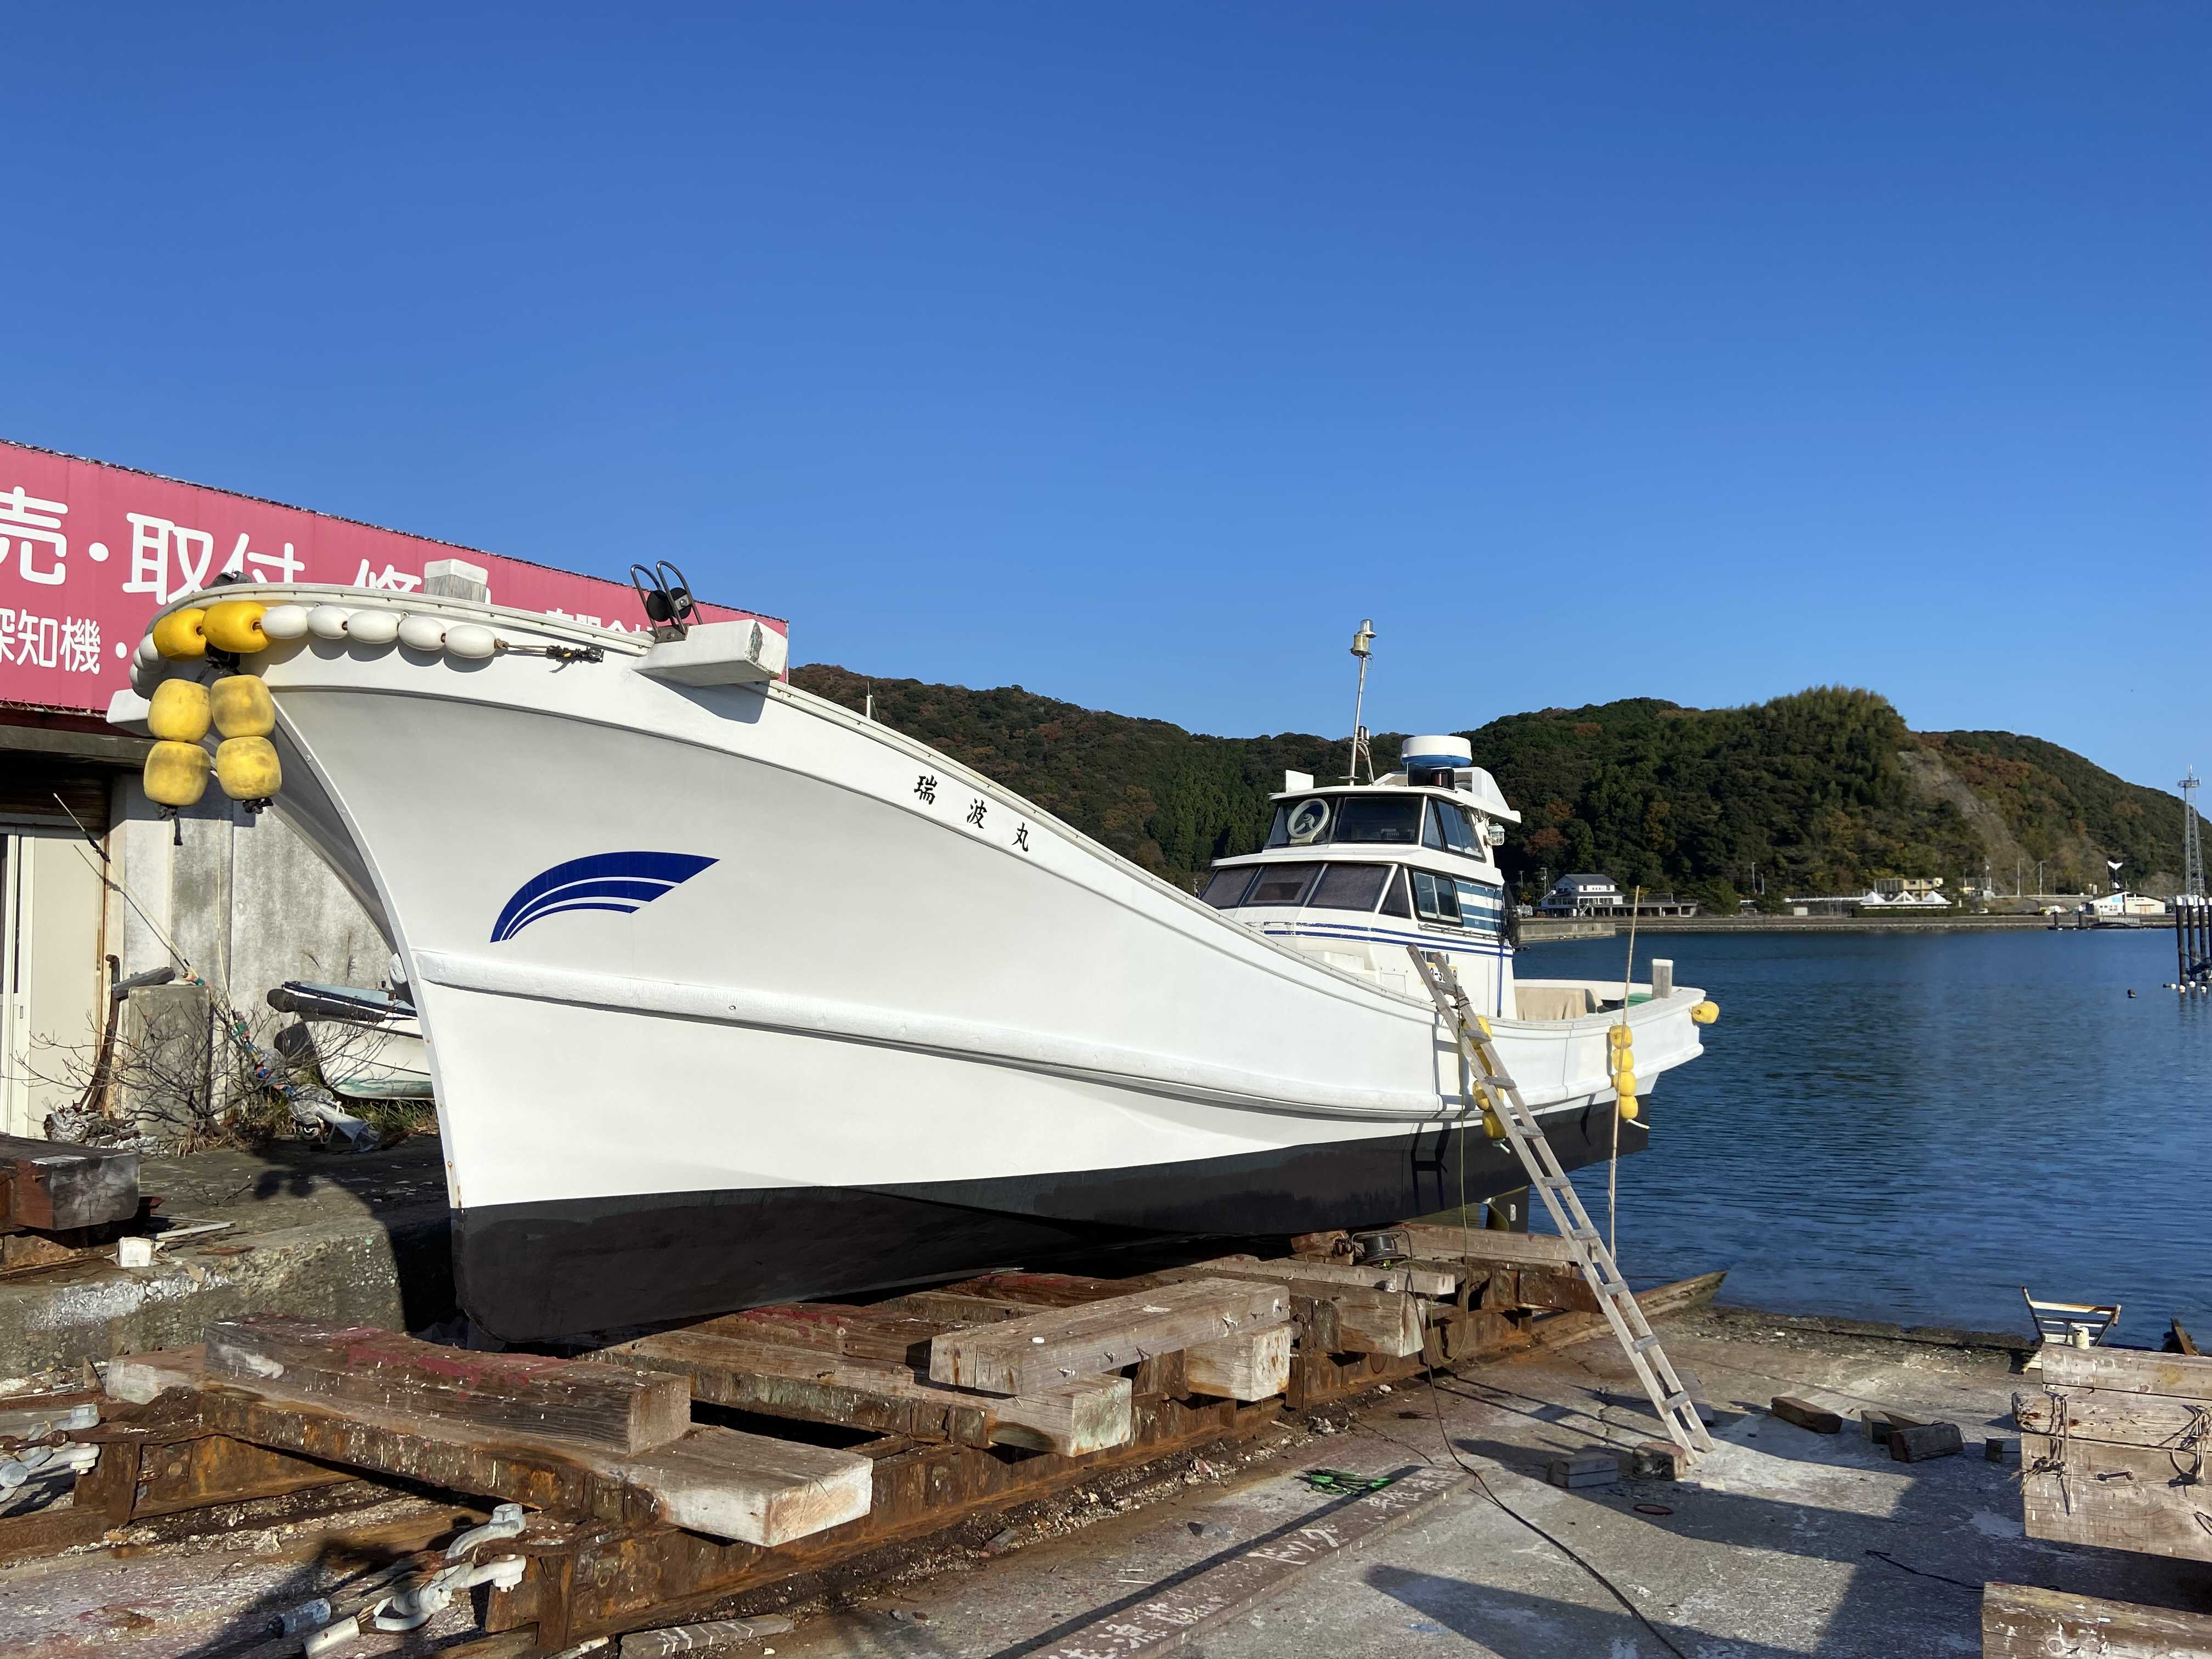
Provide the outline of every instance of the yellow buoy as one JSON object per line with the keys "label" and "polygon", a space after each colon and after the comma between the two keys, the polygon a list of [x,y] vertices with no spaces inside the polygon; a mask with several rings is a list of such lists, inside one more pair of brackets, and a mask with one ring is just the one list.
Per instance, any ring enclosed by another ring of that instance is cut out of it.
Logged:
{"label": "yellow buoy", "polygon": [[1490,1039],[1492,1034],[1490,1024],[1486,1018],[1477,1015],[1475,1024],[1485,1039]]}
{"label": "yellow buoy", "polygon": [[210,705],[214,725],[224,738],[265,738],[275,730],[273,702],[264,682],[252,675],[224,676],[215,682],[205,700]]}
{"label": "yellow buoy", "polygon": [[1493,1141],[1505,1139],[1507,1136],[1504,1123],[1493,1109],[1486,1105],[1482,1113],[1482,1124],[1487,1137]]}
{"label": "yellow buoy", "polygon": [[197,744],[208,732],[210,718],[210,701],[208,688],[195,681],[173,678],[163,681],[154,690],[147,724],[155,738],[185,744]]}
{"label": "yellow buoy", "polygon": [[1632,1041],[1632,1036],[1629,1028],[1625,1025],[1614,1025],[1607,1028],[1607,1039],[1610,1045],[1617,1049],[1629,1046]]}
{"label": "yellow buoy", "polygon": [[167,740],[156,742],[148,756],[143,770],[143,785],[149,798],[164,807],[180,808],[196,805],[204,793],[212,760],[205,750],[195,743]]}
{"label": "yellow buoy", "polygon": [[1620,1119],[1626,1121],[1636,1121],[1640,1115],[1640,1106],[1636,1096],[1630,1094],[1620,1097],[1618,1104],[1618,1110]]}
{"label": "yellow buoy", "polygon": [[1625,1067],[1614,1073],[1612,1079],[1613,1086],[1617,1092],[1625,1098],[1633,1098],[1637,1090],[1637,1078],[1632,1070]]}
{"label": "yellow buoy", "polygon": [[265,736],[245,736],[227,738],[219,744],[215,758],[215,770],[226,794],[234,800],[247,801],[273,798],[281,787],[281,769],[276,750]]}
{"label": "yellow buoy", "polygon": [[1695,1023],[1710,1025],[1719,1018],[1720,1011],[1717,1004],[1708,999],[1694,1006],[1691,1011],[1691,1016]]}
{"label": "yellow buoy", "polygon": [[207,643],[215,649],[235,654],[251,654],[265,649],[270,643],[260,623],[268,607],[260,602],[247,600],[225,600],[210,606],[205,613],[204,629]]}
{"label": "yellow buoy", "polygon": [[203,624],[207,613],[200,608],[189,607],[171,612],[156,621],[149,635],[161,658],[181,661],[204,657],[208,642]]}

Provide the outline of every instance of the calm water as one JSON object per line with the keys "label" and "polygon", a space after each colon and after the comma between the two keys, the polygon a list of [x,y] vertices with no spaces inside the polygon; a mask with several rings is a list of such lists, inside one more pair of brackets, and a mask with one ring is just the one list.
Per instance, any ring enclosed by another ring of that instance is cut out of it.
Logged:
{"label": "calm water", "polygon": [[[1620,1164],[1619,1235],[1622,1267],[1638,1284],[1729,1266],[1724,1299],[1767,1308],[2025,1332],[2021,1285],[2050,1299],[2123,1302],[2119,1340],[2154,1343],[2177,1313],[2203,1343],[2212,1339],[2212,1248],[2204,1228],[2212,1158],[2212,996],[2182,998],[2159,988],[2174,976],[2170,932],[1992,933],[1670,934],[1637,941],[1637,979],[1647,978],[1650,955],[1674,958],[1678,983],[1705,987],[1723,1010],[1699,1060],[1667,1077],[1653,1100],[1651,1149]],[[1535,945],[1518,962],[1528,977],[1619,977],[1626,958],[1626,939]],[[1586,1202],[1603,1226],[1603,1167],[1577,1177]]]}

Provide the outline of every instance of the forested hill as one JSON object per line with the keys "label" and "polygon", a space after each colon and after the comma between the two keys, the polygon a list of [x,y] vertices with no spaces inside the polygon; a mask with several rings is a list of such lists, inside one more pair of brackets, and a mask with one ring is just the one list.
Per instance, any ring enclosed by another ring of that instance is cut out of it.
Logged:
{"label": "forested hill", "polygon": [[[1912,733],[1887,700],[1868,691],[1826,687],[1737,709],[1695,710],[1652,698],[1512,715],[1463,733],[1524,818],[1500,854],[1509,875],[1532,889],[1539,872],[1603,871],[1626,884],[1697,896],[1728,910],[1761,878],[1767,896],[1863,891],[1880,874],[1960,876],[1988,866],[2003,890],[2043,860],[2045,891],[2075,891],[2103,875],[2106,856],[2123,858],[2131,886],[2170,891],[2179,866],[2182,810],[2178,797],[2127,783],[2069,750],[2036,738],[1997,732]],[[792,671],[795,684],[857,710],[872,685],[877,718],[991,776],[1147,868],[1182,885],[1213,859],[1256,847],[1285,769],[1341,778],[1348,744],[1304,734],[1223,738],[1051,700],[1016,686],[988,690],[863,678],[839,667],[811,664]],[[1378,770],[1395,765],[1400,737],[1375,738]]]}

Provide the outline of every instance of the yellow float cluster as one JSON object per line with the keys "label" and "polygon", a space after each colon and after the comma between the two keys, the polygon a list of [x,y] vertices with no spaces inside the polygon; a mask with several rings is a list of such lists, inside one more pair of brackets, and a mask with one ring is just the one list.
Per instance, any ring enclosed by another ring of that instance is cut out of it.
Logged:
{"label": "yellow float cluster", "polygon": [[1705,1000],[1693,1006],[1691,1011],[1691,1017],[1695,1023],[1704,1026],[1714,1024],[1721,1015],[1717,1004],[1709,1000]]}
{"label": "yellow float cluster", "polygon": [[[273,702],[264,683],[252,674],[230,673],[207,684],[180,678],[164,679],[154,689],[147,722],[155,742],[145,763],[143,781],[150,799],[173,810],[191,806],[203,799],[210,770],[230,799],[246,802],[266,801],[282,787],[281,765],[270,738],[276,726]],[[267,607],[256,601],[234,600],[173,611],[155,622],[151,641],[163,659],[183,662],[204,659],[210,651],[240,657],[264,651],[270,643],[261,625]],[[203,744],[211,727],[221,739],[211,756]]]}
{"label": "yellow float cluster", "polygon": [[1618,1098],[1618,1115],[1625,1121],[1636,1121],[1641,1110],[1637,1096],[1638,1079],[1633,1068],[1632,1032],[1626,1023],[1607,1028],[1611,1066],[1611,1081]]}

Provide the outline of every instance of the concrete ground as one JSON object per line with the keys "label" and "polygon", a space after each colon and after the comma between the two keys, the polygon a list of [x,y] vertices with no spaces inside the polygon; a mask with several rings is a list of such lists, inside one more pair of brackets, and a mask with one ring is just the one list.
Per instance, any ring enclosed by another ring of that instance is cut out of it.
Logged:
{"label": "concrete ground", "polygon": [[356,1155],[329,1152],[307,1143],[278,1142],[264,1152],[212,1151],[181,1158],[146,1158],[142,1165],[141,1191],[163,1199],[158,1215],[173,1223],[228,1221],[226,1231],[163,1248],[151,1267],[124,1269],[109,1258],[0,1279],[0,1379],[201,1340],[210,1320],[270,1310],[416,1330],[448,1316],[452,1310],[447,1209],[439,1139],[420,1136],[385,1152]]}
{"label": "concrete ground", "polygon": [[[1881,1658],[1980,1652],[1979,1589],[1985,1580],[2033,1583],[2139,1601],[2212,1610],[2212,1567],[2029,1541],[2021,1525],[2017,1462],[1985,1462],[1977,1431],[2008,1436],[2016,1355],[1838,1334],[1813,1322],[1723,1310],[1670,1322],[1663,1330],[1670,1356],[1698,1372],[1720,1418],[1717,1449],[1686,1482],[1638,1481],[1565,1492],[1541,1478],[1549,1456],[1648,1438],[1654,1429],[1618,1350],[1605,1340],[1377,1396],[1334,1433],[1285,1432],[1272,1459],[1143,1510],[1103,1514],[1090,1524],[802,1626],[773,1644],[781,1659],[896,1659],[1030,1653],[1063,1640],[1116,1606],[1139,1603],[1192,1570],[1328,1504],[1299,1477],[1319,1466],[1376,1475],[1459,1454],[1483,1479],[1363,1549],[1311,1569],[1256,1606],[1193,1635],[1188,1650],[1214,1659],[1273,1659],[1288,1650],[1346,1656],[1463,1655],[1505,1659],[1661,1659],[1671,1650],[1696,1659]],[[1850,1425],[1834,1437],[1797,1429],[1765,1413],[1776,1394],[1805,1395],[1835,1409],[1881,1405],[1966,1430],[1968,1455],[1901,1465]],[[1655,1628],[1643,1625],[1560,1546],[1603,1573]],[[1093,1631],[1100,1655],[1120,1652],[1110,1630]]]}
{"label": "concrete ground", "polygon": [[[1563,1492],[1540,1479],[1547,1457],[1650,1436],[1620,1353],[1604,1340],[1400,1389],[1279,1428],[1253,1445],[1048,1506],[979,1548],[925,1552],[905,1576],[840,1595],[832,1607],[794,1600],[799,1630],[743,1650],[789,1659],[927,1659],[1031,1654],[1334,1502],[1300,1478],[1316,1468],[1383,1474],[1457,1453],[1483,1478],[1364,1547],[1310,1569],[1250,1608],[1196,1633],[1187,1650],[1215,1659],[1272,1659],[1290,1649],[1346,1656],[1462,1655],[1504,1659],[1660,1659],[1670,1650],[1696,1659],[1977,1655],[1984,1580],[2027,1583],[2137,1601],[2212,1610],[2212,1566],[2033,1542],[2022,1535],[2016,1463],[1984,1461],[1980,1433],[2008,1435],[2018,1351],[1898,1340],[1829,1323],[1721,1309],[1662,1326],[1670,1356],[1698,1372],[1720,1416],[1717,1449],[1688,1482],[1642,1481]],[[251,1648],[267,1609],[316,1592],[359,1555],[313,1560],[318,1529],[260,1527],[185,1546],[143,1542],[0,1571],[0,1654],[98,1655],[102,1659],[208,1659]],[[1899,1465],[1856,1431],[1821,1437],[1770,1417],[1765,1407],[1784,1392],[1844,1411],[1871,1405],[1962,1425],[1968,1455]],[[1565,1552],[1602,1571],[1660,1634],[1643,1626]],[[459,1609],[427,1634],[440,1644],[466,1640]],[[1093,1631],[1097,1654],[1121,1653],[1110,1631]]]}

